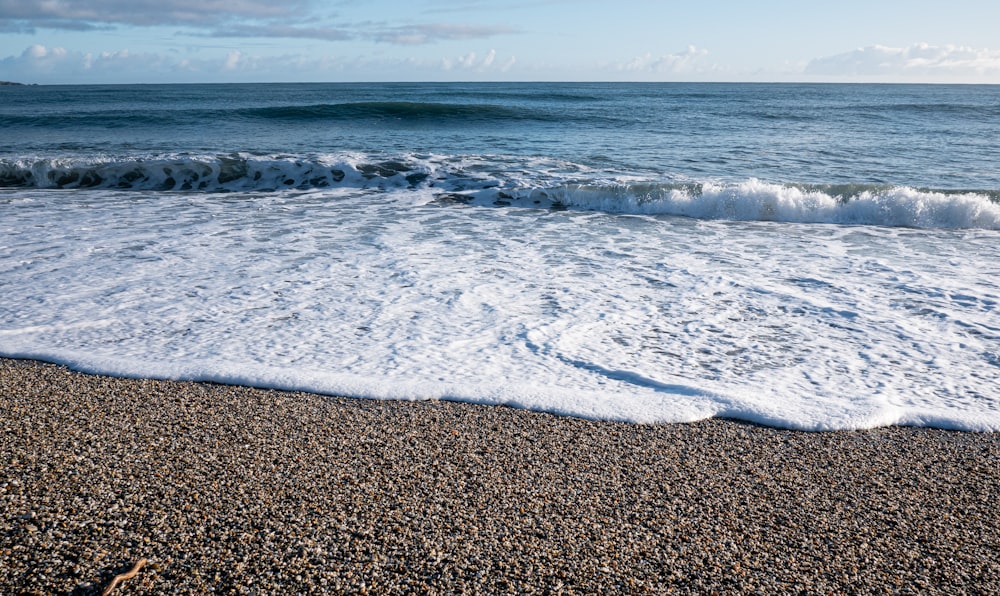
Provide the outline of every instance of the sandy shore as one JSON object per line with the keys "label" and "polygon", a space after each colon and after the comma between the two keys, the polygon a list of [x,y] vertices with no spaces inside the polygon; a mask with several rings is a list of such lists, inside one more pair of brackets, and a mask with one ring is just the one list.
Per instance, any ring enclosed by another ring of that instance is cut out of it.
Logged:
{"label": "sandy shore", "polygon": [[504,408],[435,402],[377,402],[204,384],[119,379],[85,375],[40,362],[0,360],[0,594],[96,593],[141,557],[150,563],[114,593],[524,593],[754,592],[759,593],[1000,593],[1000,435],[894,428],[858,432],[800,433],[719,420],[683,425],[642,426],[578,420]]}

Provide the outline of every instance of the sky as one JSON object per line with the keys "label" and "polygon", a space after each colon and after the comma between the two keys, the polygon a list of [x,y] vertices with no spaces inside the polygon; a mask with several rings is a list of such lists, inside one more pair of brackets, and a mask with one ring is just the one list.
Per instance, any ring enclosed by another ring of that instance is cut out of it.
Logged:
{"label": "sky", "polygon": [[979,0],[877,0],[821,2],[798,0],[723,1],[719,0],[491,0],[0,0],[0,80],[44,84],[225,82],[452,81],[683,81],[1000,83],[1000,2]]}

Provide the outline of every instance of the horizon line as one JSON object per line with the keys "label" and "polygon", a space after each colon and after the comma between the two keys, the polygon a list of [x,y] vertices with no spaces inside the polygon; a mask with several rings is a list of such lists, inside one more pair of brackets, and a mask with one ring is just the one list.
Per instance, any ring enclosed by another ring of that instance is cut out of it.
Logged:
{"label": "horizon line", "polygon": [[713,81],[693,80],[650,81],[646,80],[445,80],[357,80],[277,81],[220,81],[208,82],[188,81],[166,82],[67,82],[42,83],[0,80],[0,87],[80,86],[158,86],[181,85],[302,85],[325,84],[523,84],[639,84],[656,85],[669,84],[774,85],[883,85],[906,86],[932,85],[937,86],[1000,86],[1000,82],[991,83],[929,81],[918,82],[906,81],[826,81],[804,80],[772,81],[722,80]]}

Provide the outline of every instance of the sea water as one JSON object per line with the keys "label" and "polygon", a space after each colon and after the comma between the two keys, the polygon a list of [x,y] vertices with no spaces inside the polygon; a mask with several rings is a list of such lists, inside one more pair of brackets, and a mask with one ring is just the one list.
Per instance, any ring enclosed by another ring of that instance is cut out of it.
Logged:
{"label": "sea water", "polygon": [[640,84],[316,84],[0,87],[0,355],[61,362],[79,370],[117,375],[215,381],[379,399],[444,399],[518,407],[588,418],[643,422],[683,422],[718,416],[802,430],[853,429],[902,424],[973,430],[1000,430],[1000,86]]}

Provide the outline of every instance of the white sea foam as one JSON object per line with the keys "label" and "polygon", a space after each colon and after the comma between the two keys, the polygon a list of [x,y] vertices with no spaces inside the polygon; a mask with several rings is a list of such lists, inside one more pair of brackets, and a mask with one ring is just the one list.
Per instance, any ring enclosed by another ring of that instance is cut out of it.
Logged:
{"label": "white sea foam", "polygon": [[[575,185],[542,191],[546,197],[573,208],[618,213],[674,215],[704,219],[806,223],[827,223],[929,228],[969,228],[1000,229],[1000,205],[984,193],[930,191],[899,187],[874,190],[861,188],[851,196],[839,196],[823,190],[812,190],[751,179],[743,182],[730,184],[712,183],[679,185],[646,183],[596,186]],[[536,190],[525,195],[536,198],[540,192]]]}
{"label": "white sea foam", "polygon": [[[1000,431],[999,242],[993,231],[723,221],[742,218],[725,211],[727,192],[764,197],[789,220],[797,210],[840,210],[817,193],[748,182],[742,190],[703,185],[698,200],[717,204],[683,218],[663,216],[644,199],[616,214],[587,203],[590,190],[575,188],[553,198],[581,211],[493,207],[496,200],[535,204],[531,194],[502,200],[485,173],[479,190],[465,191],[473,203],[489,201],[489,206],[443,203],[436,186],[218,193],[21,190],[0,195],[0,355],[56,360],[91,372],[228,382],[383,399],[448,399],[515,406],[585,417],[643,422],[689,421],[718,415],[812,430],[903,424]],[[902,225],[955,221],[947,209],[917,209],[932,194],[900,189],[892,195],[925,215],[907,215]],[[879,211],[879,199],[859,197],[858,212]]]}
{"label": "white sea foam", "polygon": [[1000,203],[984,191],[921,190],[909,187],[840,186],[832,187],[769,183],[755,179],[733,182],[675,179],[667,175],[643,178],[608,173],[563,160],[501,156],[398,155],[394,156],[346,153],[305,156],[207,155],[176,155],[120,158],[52,159],[39,157],[0,161],[0,186],[54,189],[98,188],[136,191],[267,192],[292,188],[302,190],[330,188],[391,190],[404,188],[424,190],[486,206],[555,207],[623,214],[674,215],[705,219],[846,224],[928,228],[979,228],[1000,231]]}

